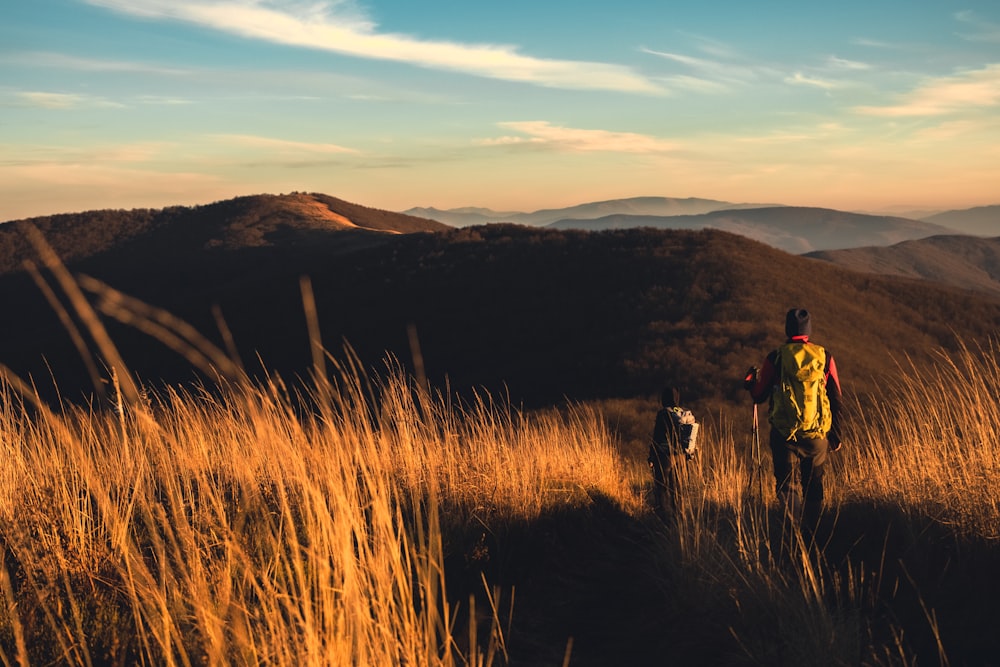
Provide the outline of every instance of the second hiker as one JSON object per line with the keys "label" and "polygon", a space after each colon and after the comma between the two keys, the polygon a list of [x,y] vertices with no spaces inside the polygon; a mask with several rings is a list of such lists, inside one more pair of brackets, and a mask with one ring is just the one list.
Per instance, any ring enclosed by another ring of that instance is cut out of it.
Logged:
{"label": "second hiker", "polygon": [[685,461],[693,458],[697,449],[699,425],[691,412],[687,409],[680,406],[680,391],[675,387],[666,387],[661,394],[661,407],[656,416],[648,458],[653,478],[653,495],[655,508],[662,518],[668,518],[676,513],[678,504],[679,481],[678,476]]}

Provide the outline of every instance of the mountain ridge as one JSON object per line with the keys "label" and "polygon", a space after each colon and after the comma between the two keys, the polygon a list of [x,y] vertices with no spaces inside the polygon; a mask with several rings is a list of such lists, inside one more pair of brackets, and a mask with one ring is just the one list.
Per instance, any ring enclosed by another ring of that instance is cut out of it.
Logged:
{"label": "mountain ridge", "polygon": [[815,207],[788,207],[780,207],[720,210],[702,214],[675,216],[638,216],[616,215],[590,220],[561,220],[550,225],[554,228],[591,230],[636,227],[642,226],[669,229],[697,229],[709,227],[742,235],[795,254],[801,254],[817,250],[847,247],[854,245],[885,245],[913,238],[919,238],[954,231],[935,224],[905,218],[853,213]]}
{"label": "mountain ridge", "polygon": [[969,234],[991,237],[1000,234],[1000,205],[988,205],[959,210],[945,211],[923,218],[924,221],[940,224],[957,229]]}
{"label": "mountain ridge", "polygon": [[[537,226],[590,229],[648,225],[670,229],[699,228],[715,218],[726,218],[720,228],[773,244],[787,251],[800,253],[838,248],[865,246],[876,242],[885,245],[909,239],[944,234],[969,234],[977,236],[989,236],[1000,232],[1000,206],[983,206],[965,210],[926,212],[910,209],[912,214],[903,215],[868,211],[845,211],[821,207],[772,204],[735,203],[711,199],[648,196],[608,200],[532,212],[499,212],[479,207],[467,207],[444,210],[428,207],[407,209],[406,213],[439,221],[457,227],[504,222]],[[883,239],[866,238],[853,242],[847,235],[836,244],[827,242],[817,246],[806,236],[793,234],[787,229],[777,234],[760,229],[760,221],[751,220],[753,214],[724,216],[723,211],[759,210],[788,209],[801,213],[809,211],[836,211],[841,217],[860,216],[872,223],[886,225],[885,221],[893,221],[898,233],[887,230]],[[912,230],[901,234],[898,230],[907,226]],[[693,216],[710,216],[700,219]]]}
{"label": "mountain ridge", "polygon": [[576,216],[582,219],[590,219],[612,214],[653,215],[672,215],[706,213],[711,211],[762,207],[766,204],[735,203],[694,197],[684,198],[653,196],[636,197],[589,202],[562,208],[550,208],[527,212],[499,212],[477,207],[466,207],[444,210],[433,208],[409,208],[403,213],[428,217],[453,226],[471,226],[481,224],[505,222],[535,226],[544,226],[565,218]]}
{"label": "mountain ridge", "polygon": [[160,209],[101,210],[15,220],[0,224],[0,274],[21,270],[21,258],[34,252],[23,231],[28,224],[38,229],[64,261],[81,260],[108,252],[121,256],[130,244],[164,245],[189,254],[212,248],[264,247],[270,245],[328,245],[335,231],[338,244],[348,237],[358,242],[371,242],[380,235],[445,230],[448,226],[434,221],[364,206],[319,193],[292,193],[281,195],[250,195],[193,207],[177,206]]}
{"label": "mountain ridge", "polygon": [[[324,219],[305,236],[272,233],[281,215],[273,211],[255,226],[243,219],[174,216],[146,235],[133,235],[99,253],[67,259],[70,268],[181,317],[222,347],[226,344],[218,319],[221,315],[241,357],[255,369],[306,378],[312,362],[300,280],[310,278],[322,338],[334,352],[346,340],[365,365],[378,366],[388,353],[409,367],[415,334],[431,384],[464,392],[480,388],[504,394],[518,404],[536,407],[580,400],[655,396],[664,382],[684,383],[692,404],[736,406],[745,398],[738,382],[744,370],[780,340],[784,310],[802,305],[815,312],[817,341],[832,347],[857,396],[877,390],[876,378],[898,371],[894,359],[929,359],[940,346],[955,346],[956,329],[985,340],[1000,329],[1000,300],[941,285],[851,271],[719,230],[622,229],[590,232],[498,224],[399,234],[335,227]],[[0,275],[0,293],[19,324],[0,329],[5,364],[43,389],[55,380],[62,397],[87,391],[88,377],[62,322],[23,270]],[[193,372],[176,353],[132,327],[108,320],[108,328],[137,374],[150,382],[189,382]],[[237,205],[200,209],[200,216],[237,214],[245,209]],[[281,199],[267,199],[288,215],[302,215],[300,208]],[[209,243],[231,228],[239,230],[234,242]],[[72,236],[72,224],[53,229]]]}
{"label": "mountain ridge", "polygon": [[899,276],[925,280],[989,294],[1000,296],[1000,237],[987,238],[959,235],[945,235],[906,241],[886,247],[866,247],[810,252],[806,256],[830,262],[839,266],[861,272]]}

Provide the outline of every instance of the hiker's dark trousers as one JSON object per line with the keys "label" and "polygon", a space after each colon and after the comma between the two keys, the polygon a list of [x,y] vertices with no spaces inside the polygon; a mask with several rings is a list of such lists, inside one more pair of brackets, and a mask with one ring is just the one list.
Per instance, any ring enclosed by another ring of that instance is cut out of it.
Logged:
{"label": "hiker's dark trousers", "polygon": [[678,477],[684,464],[685,457],[682,452],[673,451],[668,447],[660,448],[652,446],[648,458],[652,468],[654,498],[659,510],[672,514],[676,512],[679,501],[679,481]]}
{"label": "hiker's dark trousers", "polygon": [[798,459],[803,498],[803,526],[810,529],[816,526],[820,518],[824,503],[823,477],[829,449],[829,441],[825,438],[803,438],[788,440],[776,430],[772,429],[770,435],[770,441],[778,498],[785,498],[792,491],[793,463]]}

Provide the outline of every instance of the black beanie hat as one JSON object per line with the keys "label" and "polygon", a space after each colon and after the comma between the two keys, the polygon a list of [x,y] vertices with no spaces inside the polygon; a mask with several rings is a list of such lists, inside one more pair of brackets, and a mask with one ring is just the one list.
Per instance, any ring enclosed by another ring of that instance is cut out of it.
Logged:
{"label": "black beanie hat", "polygon": [[664,407],[679,406],[680,404],[680,391],[678,387],[668,386],[661,391],[661,403]]}
{"label": "black beanie hat", "polygon": [[802,336],[807,336],[811,334],[811,320],[810,313],[804,309],[797,309],[793,308],[786,314],[785,330],[787,337]]}

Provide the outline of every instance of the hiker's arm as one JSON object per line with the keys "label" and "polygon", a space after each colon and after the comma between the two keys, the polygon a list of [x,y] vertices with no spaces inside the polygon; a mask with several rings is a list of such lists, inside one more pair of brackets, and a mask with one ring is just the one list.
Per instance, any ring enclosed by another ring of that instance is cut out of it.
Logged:
{"label": "hiker's arm", "polygon": [[655,464],[659,458],[657,449],[666,443],[666,429],[664,417],[666,417],[661,410],[657,414],[654,425],[647,459],[651,464]]}
{"label": "hiker's arm", "polygon": [[831,430],[829,436],[831,440],[839,443],[841,432],[840,428],[843,415],[843,411],[842,392],[836,365],[834,358],[831,354],[828,358],[826,378],[826,388],[831,410],[832,422]]}
{"label": "hiker's arm", "polygon": [[777,376],[775,364],[775,355],[772,351],[765,360],[758,374],[756,382],[748,389],[754,403],[763,403],[769,398]]}
{"label": "hiker's arm", "polygon": [[667,422],[670,421],[666,418],[666,414],[662,410],[658,412],[655,423],[652,436],[652,442],[655,444],[666,444],[668,440],[667,430],[668,426]]}

